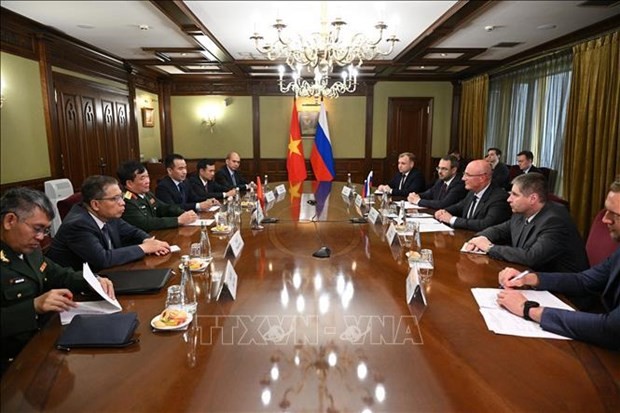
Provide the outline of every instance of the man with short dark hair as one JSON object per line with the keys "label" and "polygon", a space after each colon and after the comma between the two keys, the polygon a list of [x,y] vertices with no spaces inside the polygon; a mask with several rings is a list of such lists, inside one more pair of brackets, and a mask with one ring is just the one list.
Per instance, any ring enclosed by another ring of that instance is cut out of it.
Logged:
{"label": "man with short dark hair", "polygon": [[[520,278],[515,277],[520,271],[513,268],[506,268],[499,273],[499,283],[505,287],[498,295],[497,303],[515,314],[538,323],[544,330],[616,350],[620,350],[620,247],[603,262],[587,270],[576,273],[530,273]],[[522,293],[513,289],[522,287],[547,290],[575,297],[593,297],[602,303],[603,311],[599,314],[544,307],[534,301],[528,301]],[[605,202],[606,212],[602,220],[608,227],[612,239],[620,243],[620,180],[616,180],[611,186]]]}
{"label": "man with short dark hair", "polygon": [[492,147],[487,150],[487,155],[485,159],[488,161],[492,168],[492,182],[497,186],[505,189],[509,188],[509,170],[506,164],[502,163],[501,160],[502,151],[498,148]]}
{"label": "man with short dark hair", "polygon": [[457,173],[458,161],[454,156],[449,155],[440,159],[437,169],[439,178],[433,186],[427,190],[419,194],[413,192],[409,194],[408,201],[425,208],[440,209],[455,204],[463,199],[467,194],[461,175]]}
{"label": "man with short dark hair", "polygon": [[523,174],[514,179],[511,193],[508,199],[513,215],[509,221],[494,226],[480,232],[466,244],[465,248],[473,251],[486,252],[490,257],[520,264],[527,265],[535,271],[579,272],[589,267],[584,243],[566,208],[552,202],[547,202],[547,185],[544,175],[537,173]]}
{"label": "man with short dark hair", "polygon": [[202,159],[197,162],[197,173],[189,176],[188,181],[190,184],[193,192],[200,198],[214,198],[220,200],[236,195],[237,190],[234,188],[227,191],[225,187],[214,180],[215,172],[215,162],[211,160]]}
{"label": "man with short dark hair", "polygon": [[[48,232],[55,214],[51,202],[42,192],[28,188],[21,187],[8,190],[0,200],[0,292],[2,344],[1,355],[1,371],[4,371],[12,359],[17,355],[30,339],[49,319],[51,313],[66,311],[76,306],[72,295],[89,290],[88,284],[84,279],[81,272],[60,266],[42,254],[40,243]],[[105,293],[114,298],[114,290],[111,281],[106,278],[97,277]]]}
{"label": "man with short dark hair", "polygon": [[435,218],[440,221],[450,225],[455,228],[467,229],[478,231],[488,227],[505,221],[510,218],[510,208],[506,201],[507,195],[504,189],[491,184],[492,173],[490,164],[484,160],[474,160],[468,164],[462,179],[465,183],[465,188],[469,191],[465,198],[459,202],[446,208],[436,211]]}
{"label": "man with short dark hair", "polygon": [[122,218],[129,223],[147,232],[159,229],[174,228],[194,222],[198,217],[194,211],[185,211],[177,205],[165,203],[157,199],[150,191],[150,181],[149,174],[143,164],[137,161],[127,161],[120,165],[117,171],[118,178],[125,189],[123,196],[125,203],[125,209]]}
{"label": "man with short dark hair", "polygon": [[524,150],[517,154],[517,163],[519,167],[519,172],[517,176],[523,174],[532,173],[534,172],[541,173],[540,169],[533,165],[533,160],[534,156],[532,152],[528,150]]}
{"label": "man with short dark hair", "polygon": [[254,182],[246,180],[239,172],[240,164],[241,160],[239,154],[233,151],[227,154],[225,160],[225,165],[216,172],[214,180],[228,191],[232,189],[236,189],[239,191],[246,191],[252,188],[256,188],[256,184]]}
{"label": "man with short dark hair", "polygon": [[166,255],[169,251],[169,246],[167,242],[157,240],[141,229],[137,228],[121,219],[125,206],[123,194],[115,177],[95,175],[87,178],[81,188],[83,200],[81,204],[74,205],[63,221],[51,244],[48,257],[61,265],[80,270],[86,261],[93,271],[120,265],[143,258],[147,254]]}
{"label": "man with short dark hair", "polygon": [[388,184],[380,185],[378,186],[377,190],[381,192],[386,192],[394,196],[398,196],[407,197],[412,192],[423,192],[426,188],[426,184],[424,176],[421,171],[415,168],[415,155],[410,152],[404,152],[399,155],[398,160],[398,172]]}
{"label": "man with short dark hair", "polygon": [[156,197],[165,203],[178,205],[183,209],[187,211],[191,210],[196,211],[206,211],[211,207],[220,203],[214,198],[209,199],[203,198],[199,198],[192,190],[190,184],[186,181],[187,173],[187,165],[184,157],[178,154],[171,154],[166,156],[164,162],[168,176],[162,178],[158,183],[156,190]]}

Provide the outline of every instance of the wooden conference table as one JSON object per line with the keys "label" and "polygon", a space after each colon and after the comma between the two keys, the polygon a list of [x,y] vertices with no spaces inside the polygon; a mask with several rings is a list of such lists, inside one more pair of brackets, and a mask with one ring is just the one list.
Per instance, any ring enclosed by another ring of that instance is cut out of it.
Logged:
{"label": "wooden conference table", "polygon": [[[497,411],[569,411],[580,412],[619,411],[620,355],[579,342],[495,335],[488,330],[469,288],[497,286],[497,272],[507,264],[484,257],[457,252],[471,232],[423,233],[422,245],[435,251],[435,274],[425,288],[430,303],[423,313],[406,302],[405,282],[409,264],[397,241],[390,248],[385,239],[385,225],[353,224],[348,219],[357,215],[354,203],[347,204],[341,194],[342,184],[334,182],[327,202],[306,203],[313,186],[307,181],[299,192],[307,193],[300,198],[287,195],[267,212],[280,221],[256,232],[249,229],[249,213],[244,212],[241,232],[245,245],[238,259],[222,256],[229,237],[211,236],[215,259],[211,271],[194,276],[199,292],[198,316],[186,332],[153,332],[149,321],[163,309],[166,293],[118,297],[125,311],[136,311],[141,322],[136,332],[141,342],[123,349],[83,349],[64,352],[53,348],[61,328],[57,318],[33,338],[1,380],[1,412],[46,410],[63,412],[196,411],[260,412],[277,411],[332,412]],[[239,278],[236,300],[212,297],[217,287],[210,275],[221,273],[229,258]],[[185,254],[200,235],[197,226],[157,232],[157,237],[179,246]],[[179,267],[180,252],[164,257],[150,257],[122,268]],[[332,256],[322,259],[311,257],[322,244],[330,247]],[[300,213],[320,220],[314,223],[297,220]],[[179,283],[180,275],[175,275],[168,284]]]}

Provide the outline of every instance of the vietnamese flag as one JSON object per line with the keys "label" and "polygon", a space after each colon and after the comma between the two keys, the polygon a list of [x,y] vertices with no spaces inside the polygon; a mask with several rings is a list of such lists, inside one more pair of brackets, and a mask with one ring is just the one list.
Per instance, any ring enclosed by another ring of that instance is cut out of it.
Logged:
{"label": "vietnamese flag", "polygon": [[262,208],[263,207],[264,209],[264,191],[262,185],[260,176],[257,176],[257,185],[256,194]]}
{"label": "vietnamese flag", "polygon": [[335,178],[335,172],[331,141],[327,122],[327,118],[324,104],[322,101],[319,116],[319,118],[315,138],[310,157],[312,167],[316,180],[321,181],[333,181]]}
{"label": "vietnamese flag", "polygon": [[296,99],[294,99],[291,120],[288,147],[287,160],[288,182],[300,182],[306,179],[307,175],[300,130],[298,114],[296,106]]}

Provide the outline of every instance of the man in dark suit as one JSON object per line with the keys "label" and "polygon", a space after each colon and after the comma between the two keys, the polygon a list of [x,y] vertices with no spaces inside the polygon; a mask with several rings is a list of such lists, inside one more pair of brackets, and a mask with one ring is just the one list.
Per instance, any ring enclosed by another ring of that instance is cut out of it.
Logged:
{"label": "man in dark suit", "polygon": [[491,183],[492,172],[490,164],[484,160],[474,160],[469,163],[462,178],[465,183],[465,187],[469,192],[463,200],[444,209],[436,211],[435,218],[440,221],[448,224],[453,227],[478,231],[488,227],[508,220],[511,214],[509,204],[505,201],[508,195],[503,188],[497,187]]}
{"label": "man in dark suit", "polygon": [[185,160],[180,154],[169,154],[164,161],[168,175],[159,181],[156,190],[156,197],[160,200],[168,204],[175,204],[187,211],[191,210],[196,211],[206,211],[211,207],[220,203],[214,198],[209,199],[203,198],[199,198],[192,190],[190,184],[186,181],[187,173],[187,165]]}
{"label": "man in dark suit", "polygon": [[157,199],[150,191],[150,181],[149,174],[143,164],[137,161],[127,161],[120,165],[117,172],[120,181],[126,190],[123,195],[125,203],[125,209],[122,216],[123,220],[147,232],[159,229],[174,228],[192,223],[199,218],[194,211],[185,211],[176,204],[167,204]]}
{"label": "man in dark suit", "polygon": [[[544,330],[620,351],[620,247],[613,254],[600,264],[579,273],[530,273],[521,278],[515,278],[519,271],[513,268],[506,268],[499,273],[499,283],[505,287],[498,295],[498,303],[513,313],[540,324]],[[542,307],[539,303],[527,300],[522,293],[513,289],[522,287],[533,288],[540,290],[547,290],[572,296],[594,297],[601,300],[603,312],[599,314]],[[616,180],[612,185],[605,201],[606,212],[602,220],[608,227],[612,239],[620,243],[620,181]]]}
{"label": "man in dark suit", "polygon": [[508,189],[510,184],[509,179],[509,170],[506,164],[502,163],[501,160],[502,153],[500,149],[495,147],[487,149],[487,155],[486,159],[490,164],[492,168],[492,181],[495,186],[506,189]]}
{"label": "man in dark suit", "polygon": [[533,165],[533,160],[534,156],[532,152],[528,150],[524,150],[517,154],[517,163],[520,171],[517,176],[522,174],[533,173],[533,172],[542,173],[540,169]]}
{"label": "man in dark suit", "polygon": [[[81,272],[60,266],[42,255],[40,243],[49,232],[54,213],[51,202],[42,192],[28,188],[14,188],[7,191],[0,200],[0,296],[2,332],[1,367],[3,373],[13,358],[17,355],[30,339],[50,319],[49,314],[68,310],[76,306],[72,295],[90,289]],[[114,290],[110,279],[98,277],[103,290],[114,299]]]}
{"label": "man in dark suit", "polygon": [[221,200],[235,195],[238,190],[234,189],[226,190],[226,188],[218,183],[214,180],[215,172],[215,164],[213,160],[201,159],[197,164],[197,174],[189,176],[188,181],[193,192],[200,198],[206,199],[211,198]]}
{"label": "man in dark suit", "polygon": [[387,185],[379,185],[377,190],[381,192],[386,192],[394,196],[407,197],[412,192],[420,193],[426,189],[426,184],[425,179],[421,171],[415,168],[415,154],[408,152],[400,154],[398,158],[398,169],[399,171]]}
{"label": "man in dark suit", "polygon": [[149,234],[120,219],[125,209],[123,194],[116,180],[112,177],[96,175],[87,178],[82,185],[81,191],[83,198],[83,203],[74,205],[63,221],[52,242],[48,255],[50,259],[64,266],[69,266],[75,269],[81,269],[84,262],[88,263],[91,269],[95,271],[123,264],[143,258],[147,254],[165,255],[170,252],[168,243],[149,236]]}
{"label": "man in dark suit", "polygon": [[552,202],[547,202],[547,185],[544,176],[538,173],[529,173],[515,178],[508,201],[514,214],[510,220],[480,232],[465,245],[466,249],[485,252],[491,257],[528,266],[536,271],[569,272],[579,272],[589,267],[584,243],[566,208]]}
{"label": "man in dark suit", "polygon": [[237,152],[231,152],[227,154],[225,161],[225,165],[215,173],[215,180],[220,186],[225,188],[226,192],[232,189],[237,189],[240,191],[248,191],[251,187],[256,188],[256,184],[245,179],[238,171],[241,162],[240,157]]}
{"label": "man in dark suit", "polygon": [[457,174],[458,160],[452,155],[441,158],[436,169],[438,173],[439,178],[433,186],[427,190],[419,194],[414,192],[410,193],[407,199],[410,202],[426,208],[439,209],[455,204],[463,199],[467,194],[461,174]]}

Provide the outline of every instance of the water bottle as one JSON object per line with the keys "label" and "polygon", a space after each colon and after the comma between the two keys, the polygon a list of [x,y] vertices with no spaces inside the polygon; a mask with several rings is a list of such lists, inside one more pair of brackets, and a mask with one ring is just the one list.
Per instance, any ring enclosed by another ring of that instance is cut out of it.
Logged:
{"label": "water bottle", "polygon": [[349,173],[347,173],[347,185],[348,187],[352,187],[352,181],[351,174]]}
{"label": "water bottle", "polygon": [[266,173],[264,176],[264,190],[267,191],[268,191],[269,186],[268,183],[268,176]]}
{"label": "water bottle", "polygon": [[181,284],[181,288],[184,294],[184,298],[183,309],[187,312],[192,314],[196,314],[197,304],[197,295],[195,287],[189,266],[189,262],[190,258],[189,255],[183,255],[181,258],[181,262],[183,267],[182,274]]}
{"label": "water bottle", "polygon": [[200,257],[205,260],[211,258],[211,246],[208,233],[207,227],[204,221],[201,223],[200,242]]}

